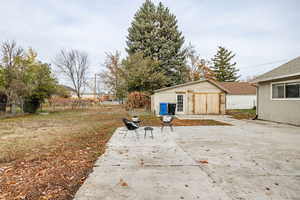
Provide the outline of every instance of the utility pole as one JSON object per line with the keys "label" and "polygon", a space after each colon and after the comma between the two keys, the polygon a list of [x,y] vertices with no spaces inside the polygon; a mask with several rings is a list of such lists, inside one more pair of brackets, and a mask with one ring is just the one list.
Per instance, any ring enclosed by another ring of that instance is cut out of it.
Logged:
{"label": "utility pole", "polygon": [[[101,75],[99,73],[95,73],[94,78],[94,98],[97,98],[97,92],[98,94],[97,89],[97,76]],[[98,87],[99,87],[99,86],[98,85]]]}
{"label": "utility pole", "polygon": [[96,85],[97,87],[97,73],[95,73],[94,82],[94,98],[97,98],[96,94],[97,96],[97,90]]}

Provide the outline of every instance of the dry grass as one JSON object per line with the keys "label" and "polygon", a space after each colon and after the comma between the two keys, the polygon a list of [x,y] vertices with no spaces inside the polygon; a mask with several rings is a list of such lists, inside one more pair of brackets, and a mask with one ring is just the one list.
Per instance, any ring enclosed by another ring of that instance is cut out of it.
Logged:
{"label": "dry grass", "polygon": [[[105,146],[107,142],[116,128],[122,126],[121,118],[131,116],[120,106],[103,106],[90,109],[81,110],[66,110],[59,112],[50,113],[49,115],[28,115],[20,117],[10,118],[0,120],[0,199],[25,199],[29,200],[34,199],[72,199],[74,194],[90,172],[96,159],[105,152]],[[222,123],[210,120],[180,120],[174,119],[174,126],[195,125],[226,125]],[[143,121],[142,126],[160,126],[160,119],[146,112],[138,111],[138,114]]]}
{"label": "dry grass", "polygon": [[46,151],[54,145],[54,148],[57,142],[68,140],[72,138],[96,132],[100,129],[105,128],[112,122],[116,122],[120,125],[119,119],[127,115],[127,113],[121,108],[102,107],[97,109],[83,110],[70,110],[62,112],[57,112],[46,115],[29,115],[22,117],[11,118],[0,121],[0,147],[1,153],[0,158],[0,162],[9,162],[24,156],[27,154],[35,154],[35,153],[45,149]]}
{"label": "dry grass", "polygon": [[227,110],[226,113],[227,114],[231,116],[232,118],[239,119],[253,119],[256,115],[256,110],[254,109],[235,109],[233,110]]}
{"label": "dry grass", "polygon": [[173,123],[175,127],[176,126],[226,126],[230,125],[230,124],[218,121],[212,120],[184,120],[174,119]]}
{"label": "dry grass", "polygon": [[[174,127],[175,126],[221,126],[232,125],[230,124],[218,121],[212,120],[205,120],[207,119],[201,120],[196,120],[198,119],[191,120],[187,120],[179,119],[175,118],[172,123]],[[161,124],[159,117],[155,117],[151,115],[145,115],[140,118],[143,120],[142,125],[145,126],[160,126]]]}

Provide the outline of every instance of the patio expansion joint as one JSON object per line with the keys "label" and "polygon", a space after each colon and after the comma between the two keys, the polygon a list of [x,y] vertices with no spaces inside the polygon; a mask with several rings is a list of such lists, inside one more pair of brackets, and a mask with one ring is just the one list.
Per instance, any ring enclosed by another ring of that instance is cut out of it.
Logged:
{"label": "patio expansion joint", "polygon": [[[169,164],[164,165],[154,164],[144,164],[143,167],[198,167],[201,165],[195,165],[197,164],[193,165],[192,164],[190,165],[179,165],[173,164],[173,165],[171,164],[167,165]],[[113,167],[128,166],[132,166],[130,165],[125,165],[117,164],[115,165],[110,165]],[[95,166],[98,167],[100,166]]]}
{"label": "patio expansion joint", "polygon": [[[219,181],[214,178],[214,172],[210,170],[207,166],[207,164],[200,165],[200,164],[196,166],[202,171],[202,172],[206,174],[209,179],[210,179],[211,183],[216,185],[223,191],[227,194],[226,190],[224,188]],[[176,142],[177,146],[182,149],[182,151],[196,163],[197,161],[186,151],[185,150],[178,142]]]}
{"label": "patio expansion joint", "polygon": [[265,177],[300,177],[300,174],[244,174],[244,176],[253,176],[253,177],[255,176],[260,177],[258,176]]}

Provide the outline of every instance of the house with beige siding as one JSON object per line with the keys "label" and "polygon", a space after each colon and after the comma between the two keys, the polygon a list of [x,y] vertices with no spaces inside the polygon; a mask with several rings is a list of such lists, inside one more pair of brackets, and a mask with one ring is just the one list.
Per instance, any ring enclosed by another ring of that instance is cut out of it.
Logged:
{"label": "house with beige siding", "polygon": [[[231,83],[226,83],[220,82],[213,80],[208,80],[203,80],[195,81],[156,90],[151,97],[151,108],[153,112],[158,115],[163,115],[169,113],[168,105],[172,104],[176,106],[175,114],[225,114],[227,105],[233,109],[245,109],[252,108],[257,104],[255,103],[256,99],[255,94],[256,90],[253,86],[248,83],[241,83],[237,82]],[[226,103],[230,101],[230,105]]]}
{"label": "house with beige siding", "polygon": [[252,82],[257,84],[257,115],[258,119],[266,120],[297,125],[300,125],[300,56],[264,74],[258,77]]}

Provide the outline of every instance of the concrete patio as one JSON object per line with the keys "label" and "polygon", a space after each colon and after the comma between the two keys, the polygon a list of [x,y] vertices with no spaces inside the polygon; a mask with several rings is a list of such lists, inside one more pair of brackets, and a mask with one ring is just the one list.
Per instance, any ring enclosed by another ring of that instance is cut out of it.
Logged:
{"label": "concrete patio", "polygon": [[[179,199],[201,199],[216,200],[237,199],[242,200],[289,199],[293,200],[300,199],[300,128],[291,126],[259,121],[240,121],[225,117],[221,120],[233,124],[233,126],[213,126],[175,127],[175,131],[171,133],[167,127],[162,134],[159,128],[154,129],[154,140],[148,135],[144,140],[144,133],[141,129],[139,141],[134,133],[130,133],[123,139],[122,128],[117,130],[110,141],[106,152],[96,163],[93,171],[75,196],[75,200],[113,200],[134,199],[138,200]],[[207,161],[207,164],[200,161]]]}

